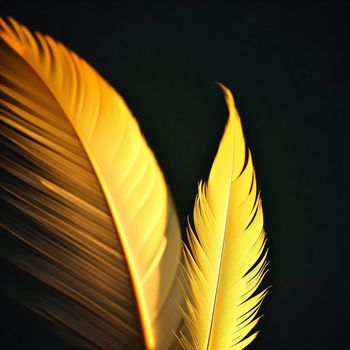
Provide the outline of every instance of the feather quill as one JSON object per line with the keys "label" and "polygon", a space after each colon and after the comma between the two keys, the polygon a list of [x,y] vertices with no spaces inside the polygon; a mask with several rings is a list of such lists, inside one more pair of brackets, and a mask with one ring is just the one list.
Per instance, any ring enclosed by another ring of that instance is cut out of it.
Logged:
{"label": "feather quill", "polygon": [[265,235],[263,227],[263,215],[260,197],[257,189],[251,154],[246,148],[240,120],[231,92],[221,85],[224,92],[229,112],[229,119],[216,156],[212,166],[207,184],[200,182],[193,212],[194,230],[189,224],[188,233],[188,247],[184,245],[184,268],[187,310],[183,311],[187,334],[185,336],[181,331],[178,335],[182,347],[187,350],[229,350],[244,349],[256,337],[257,332],[249,335],[259,319],[256,315],[267,290],[255,293],[266,272],[266,259],[267,253]]}
{"label": "feather quill", "polygon": [[[138,320],[133,314],[133,304],[137,306],[146,349],[167,349],[173,346],[174,338],[171,332],[179,327],[182,319],[175,302],[181,303],[181,291],[177,283],[181,246],[178,221],[163,175],[152,153],[141,134],[138,124],[120,95],[82,59],[49,36],[31,32],[11,18],[8,22],[0,18],[0,93],[1,139],[3,147],[1,166],[3,171],[2,199],[6,206],[1,222],[2,231],[22,242],[26,248],[16,246],[17,254],[9,254],[7,249],[1,249],[2,256],[50,287],[61,294],[61,305],[54,305],[59,299],[54,297],[50,303],[42,293],[40,303],[28,302],[28,306],[40,313],[59,322],[87,339],[84,347],[112,349],[139,348],[131,340],[139,334]],[[81,314],[74,314],[74,308],[80,309]],[[24,254],[30,255],[30,259],[23,259]]]}

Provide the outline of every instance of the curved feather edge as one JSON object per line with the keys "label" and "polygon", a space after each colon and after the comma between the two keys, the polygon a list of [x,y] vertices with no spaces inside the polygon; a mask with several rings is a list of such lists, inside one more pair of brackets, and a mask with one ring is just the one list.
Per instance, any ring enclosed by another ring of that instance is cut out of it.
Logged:
{"label": "curved feather edge", "polygon": [[267,253],[265,233],[263,227],[263,215],[260,195],[257,189],[255,175],[250,151],[246,149],[241,123],[231,92],[219,83],[224,93],[229,112],[229,118],[216,156],[211,169],[208,184],[200,182],[193,212],[194,229],[188,224],[188,246],[184,245],[184,263],[182,270],[184,277],[184,285],[186,308],[181,309],[186,327],[185,332],[179,332],[177,336],[182,347],[187,350],[227,349],[236,350],[245,348],[254,340],[258,332],[251,334],[259,319],[257,315],[260,306],[267,292],[267,289],[255,294],[267,271]]}
{"label": "curved feather edge", "polygon": [[121,96],[82,59],[48,36],[37,32],[33,34],[25,27],[10,18],[8,23],[0,18],[0,38],[24,60],[45,84],[64,112],[75,131],[91,163],[102,188],[116,227],[128,265],[140,315],[146,345],[147,349],[167,349],[172,343],[172,329],[178,329],[181,319],[175,301],[181,304],[181,292],[176,281],[178,275],[181,246],[178,221],[161,171],[152,153],[141,134],[138,124]]}

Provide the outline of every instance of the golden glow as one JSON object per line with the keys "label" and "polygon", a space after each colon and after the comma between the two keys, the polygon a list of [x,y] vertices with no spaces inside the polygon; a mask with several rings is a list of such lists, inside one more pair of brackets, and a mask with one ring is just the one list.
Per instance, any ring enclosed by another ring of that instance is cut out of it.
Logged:
{"label": "golden glow", "polygon": [[[0,117],[5,126],[3,132],[14,155],[19,148],[24,160],[15,160],[5,156],[4,169],[32,190],[17,188],[12,182],[5,190],[7,203],[44,227],[51,236],[37,232],[28,236],[24,230],[5,229],[26,245],[28,252],[31,248],[59,266],[51,277],[52,265],[36,266],[29,261],[9,255],[8,260],[82,306],[80,317],[98,310],[98,315],[110,328],[92,334],[99,348],[110,348],[117,337],[126,345],[130,334],[139,342],[141,336],[133,305],[135,295],[146,348],[164,350],[179,346],[171,331],[176,332],[183,348],[187,350],[236,350],[245,348],[258,334],[251,332],[258,322],[257,313],[267,290],[255,294],[266,272],[267,253],[261,201],[257,188],[251,154],[246,148],[240,120],[230,91],[223,86],[230,116],[206,185],[200,182],[193,215],[194,229],[188,228],[189,246],[184,248],[184,287],[187,308],[183,315],[187,330],[178,330],[183,326],[178,306],[182,307],[184,296],[177,281],[181,257],[180,231],[176,213],[162,173],[152,153],[141,134],[138,124],[121,96],[82,59],[48,36],[38,33],[34,35],[10,18],[10,24],[0,19],[1,57],[0,68]],[[35,311],[47,314],[84,337],[88,337],[90,328],[81,326],[69,313],[63,314],[60,307]],[[79,277],[93,280],[94,284],[81,284]]]}

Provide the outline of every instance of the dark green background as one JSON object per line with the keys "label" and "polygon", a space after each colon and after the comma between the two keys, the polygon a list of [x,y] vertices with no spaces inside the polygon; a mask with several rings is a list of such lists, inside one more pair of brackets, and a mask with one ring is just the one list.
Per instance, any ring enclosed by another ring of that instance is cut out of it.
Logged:
{"label": "dark green background", "polygon": [[[233,90],[242,119],[247,142],[252,151],[263,200],[270,251],[270,271],[266,281],[273,286],[261,310],[265,315],[259,326],[261,333],[250,349],[347,349],[349,325],[349,279],[348,275],[349,235],[349,140],[349,6],[341,2],[280,3],[246,2],[229,4],[180,2],[171,4],[120,5],[116,2],[26,2],[8,1],[0,5],[1,15],[11,15],[32,29],[50,34],[90,62],[124,97],[136,116],[163,169],[174,196],[183,228],[186,224],[186,217],[192,210],[198,179],[207,178],[227,117],[227,112],[222,94],[214,82],[222,82]],[[42,321],[3,297],[1,304],[1,343],[4,349],[62,349],[63,345],[48,330],[42,330]]]}

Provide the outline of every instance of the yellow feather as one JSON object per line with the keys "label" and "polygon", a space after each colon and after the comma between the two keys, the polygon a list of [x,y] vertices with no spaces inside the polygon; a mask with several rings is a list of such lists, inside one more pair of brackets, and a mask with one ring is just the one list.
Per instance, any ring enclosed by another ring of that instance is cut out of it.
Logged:
{"label": "yellow feather", "polygon": [[[44,162],[50,157],[53,167],[56,161],[60,162],[59,167],[66,167],[66,182],[73,181],[80,177],[82,185],[91,187],[96,178],[103,191],[103,199],[96,194],[96,200],[107,202],[121,245],[135,294],[143,331],[145,344],[148,349],[167,349],[173,344],[172,330],[178,329],[181,319],[175,301],[181,303],[181,291],[176,282],[181,252],[180,234],[176,214],[161,171],[151,151],[142,136],[138,125],[121,96],[82,59],[48,36],[38,33],[34,35],[11,18],[9,23],[1,19],[0,25],[1,49],[1,118],[6,127],[7,137],[13,142],[21,145],[37,163]],[[23,172],[28,183],[36,179],[45,193],[60,196],[79,206],[87,204],[74,194],[35,174],[29,174],[29,170],[14,166],[10,170],[18,176]],[[95,177],[88,180],[83,170],[89,171],[90,164],[77,155],[81,146],[92,166]],[[12,128],[32,141],[20,141],[20,136],[10,136]],[[89,210],[90,215],[103,215],[90,205]],[[73,128],[71,132],[67,126],[62,132],[62,126],[67,120]],[[56,157],[57,153],[64,154],[64,159]],[[31,210],[29,214],[35,218],[37,214]],[[52,141],[51,137],[58,138],[60,142]],[[39,149],[39,144],[46,147]]]}
{"label": "yellow feather", "polygon": [[260,305],[267,291],[254,294],[266,272],[266,262],[265,235],[263,227],[263,215],[260,196],[257,190],[255,176],[250,151],[247,152],[240,120],[231,92],[222,85],[229,111],[229,119],[216,156],[212,166],[207,184],[199,183],[198,194],[195,203],[193,216],[194,222],[194,231],[189,225],[188,234],[189,247],[184,249],[185,260],[184,269],[187,290],[186,297],[187,310],[183,312],[187,331],[185,336],[181,331],[178,336],[181,344],[185,350],[229,350],[243,349],[256,337],[257,333],[249,335],[258,321],[256,317]]}

